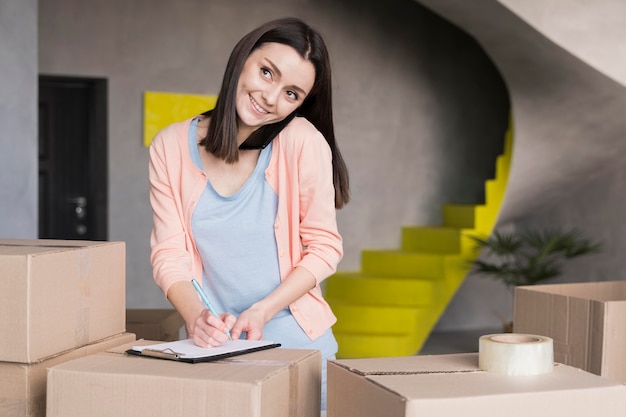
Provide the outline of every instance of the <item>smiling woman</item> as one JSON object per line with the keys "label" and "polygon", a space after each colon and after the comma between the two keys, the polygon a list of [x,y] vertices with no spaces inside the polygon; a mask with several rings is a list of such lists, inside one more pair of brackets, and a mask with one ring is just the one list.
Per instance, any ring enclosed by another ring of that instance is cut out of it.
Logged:
{"label": "smiling woman", "polygon": [[[156,282],[185,320],[188,335],[199,346],[218,346],[227,341],[229,331],[232,338],[263,339],[279,343],[284,347],[320,350],[323,357],[322,410],[325,406],[325,362],[335,357],[337,346],[331,327],[337,320],[322,295],[320,283],[334,272],[343,255],[342,239],[337,230],[336,213],[349,199],[348,174],[334,137],[330,65],[325,44],[319,33],[299,19],[287,18],[269,22],[244,36],[235,47],[229,60],[215,108],[189,120],[171,125],[157,134],[150,148],[150,177],[153,220],[151,261]],[[211,302],[221,314],[217,316],[205,308],[192,285],[193,278],[200,283]]]}

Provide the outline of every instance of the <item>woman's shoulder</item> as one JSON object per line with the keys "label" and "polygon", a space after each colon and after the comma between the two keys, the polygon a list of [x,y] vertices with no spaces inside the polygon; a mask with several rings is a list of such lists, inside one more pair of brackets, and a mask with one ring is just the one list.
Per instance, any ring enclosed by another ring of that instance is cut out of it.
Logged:
{"label": "woman's shoulder", "polygon": [[187,143],[187,136],[190,123],[193,118],[190,118],[182,121],[173,123],[161,129],[155,136],[151,144],[152,147],[158,146],[161,147],[178,147]]}
{"label": "woman's shoulder", "polygon": [[291,120],[285,128],[284,131],[296,134],[313,134],[311,135],[319,134],[319,132],[313,124],[306,118],[302,116],[296,116]]}
{"label": "woman's shoulder", "polygon": [[282,130],[279,136],[280,140],[285,143],[298,144],[302,145],[316,143],[314,142],[321,141],[325,143],[323,136],[311,122],[307,119],[305,117],[297,116]]}

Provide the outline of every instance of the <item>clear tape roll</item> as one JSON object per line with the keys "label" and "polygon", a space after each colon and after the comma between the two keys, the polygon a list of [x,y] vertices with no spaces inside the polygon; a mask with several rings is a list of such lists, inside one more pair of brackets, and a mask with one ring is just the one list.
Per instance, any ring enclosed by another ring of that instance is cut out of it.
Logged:
{"label": "clear tape roll", "polygon": [[554,363],[553,340],[549,337],[527,334],[506,333],[502,334],[494,334],[481,336],[479,340],[479,368],[485,371],[495,373],[507,375],[538,375],[552,372]]}

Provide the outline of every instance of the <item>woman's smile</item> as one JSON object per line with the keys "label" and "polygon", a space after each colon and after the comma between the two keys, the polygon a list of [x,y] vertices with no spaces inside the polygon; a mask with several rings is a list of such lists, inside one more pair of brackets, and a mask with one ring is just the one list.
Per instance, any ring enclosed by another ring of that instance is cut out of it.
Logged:
{"label": "woman's smile", "polygon": [[252,96],[251,94],[250,96],[250,100],[254,109],[259,113],[262,114],[266,114],[270,112],[268,111],[267,111],[262,107],[259,104]]}

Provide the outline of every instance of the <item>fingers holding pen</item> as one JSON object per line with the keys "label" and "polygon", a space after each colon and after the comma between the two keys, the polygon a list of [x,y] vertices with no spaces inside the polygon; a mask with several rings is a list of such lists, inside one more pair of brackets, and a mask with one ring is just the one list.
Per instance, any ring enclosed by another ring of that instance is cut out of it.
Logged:
{"label": "fingers holding pen", "polygon": [[228,333],[235,320],[234,316],[227,314],[223,314],[221,318],[211,313],[208,309],[204,309],[196,320],[193,333],[193,340],[198,346],[211,347],[219,346],[229,339]]}
{"label": "fingers holding pen", "polygon": [[[194,330],[194,340],[198,345],[218,346],[231,338],[230,333],[230,327],[226,327],[225,319],[228,315],[226,312],[219,317],[217,312],[204,292],[200,284],[195,279],[191,279],[191,283],[202,301],[203,304],[206,308],[202,310],[199,317],[196,320],[196,327],[201,331],[198,335]],[[208,329],[205,323],[209,326]]]}
{"label": "fingers holding pen", "polygon": [[221,318],[223,322],[226,326],[226,332],[229,339],[232,340],[232,336],[231,331],[236,321],[237,320],[235,316],[229,313],[224,313]]}

